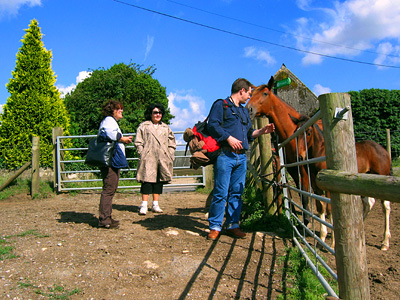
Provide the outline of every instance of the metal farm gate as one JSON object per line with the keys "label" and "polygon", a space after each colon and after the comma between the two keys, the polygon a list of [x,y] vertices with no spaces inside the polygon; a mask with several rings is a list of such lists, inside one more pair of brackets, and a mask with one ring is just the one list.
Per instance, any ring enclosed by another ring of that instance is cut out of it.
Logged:
{"label": "metal farm gate", "polygon": [[[81,154],[88,150],[88,148],[65,148],[66,141],[76,139],[85,140],[87,145],[90,139],[96,137],[96,135],[70,136],[55,135],[54,139],[55,143],[55,187],[57,192],[79,190],[97,190],[102,189],[102,182],[99,169],[93,169],[89,166],[84,164],[84,157],[82,160],[82,155],[76,156],[77,153]],[[175,154],[174,169],[174,174],[172,182],[164,186],[166,190],[178,189],[181,190],[188,190],[193,189],[198,186],[205,186],[206,180],[206,172],[204,167],[194,170],[190,168],[190,151],[185,156],[185,148],[186,144],[183,140],[183,131],[174,132],[177,143],[177,148]],[[118,189],[126,189],[139,190],[140,186],[136,181],[135,175],[136,173],[136,168],[128,168],[126,169],[121,169],[121,174]],[[126,157],[130,165],[132,161],[137,161],[139,157]],[[126,146],[127,150],[135,148],[132,144]],[[125,135],[130,135],[135,136],[135,134],[130,133]]]}
{"label": "metal farm gate", "polygon": [[[304,165],[309,172],[309,164],[324,161],[325,157],[319,157],[291,164],[284,164],[284,158],[283,147],[289,143],[289,139],[281,143],[279,147],[282,169],[282,183],[284,187],[285,213],[290,220],[300,224],[300,229],[293,225],[294,231],[293,242],[300,250],[308,264],[329,295],[338,298],[318,268],[325,268],[332,278],[338,282],[340,299],[370,299],[370,295],[363,216],[363,205],[359,195],[396,202],[400,202],[399,196],[400,190],[400,177],[358,173],[357,161],[351,109],[350,95],[345,93],[322,94],[318,99],[320,104],[320,111],[298,129],[290,139],[295,139],[317,120],[322,119],[327,168],[318,172],[315,184],[322,190],[329,191],[331,199],[318,196],[291,186],[286,175],[286,168]],[[321,240],[315,233],[320,224],[324,225],[333,230],[333,226],[315,215],[315,207],[310,200],[311,207],[309,211],[304,210],[298,200],[290,196],[298,194],[327,203],[332,204],[332,218],[334,224],[340,224],[335,230],[335,250]],[[293,208],[304,214],[311,216],[312,220],[308,230]],[[335,255],[324,260],[321,256]],[[307,189],[311,191],[311,181]]]}
{"label": "metal farm gate", "polygon": [[[321,240],[316,232],[320,227],[321,222],[331,230],[333,230],[333,225],[317,216],[314,200],[318,200],[330,204],[330,199],[300,189],[296,187],[288,175],[286,168],[304,166],[309,174],[309,165],[316,162],[324,161],[326,157],[321,157],[313,159],[308,159],[290,164],[285,164],[285,159],[284,146],[295,138],[297,146],[297,140],[300,135],[305,135],[305,129],[312,125],[321,115],[319,111],[314,116],[301,127],[289,138],[278,145],[281,168],[281,180],[280,184],[283,188],[283,197],[285,209],[285,214],[292,224],[294,230],[293,241],[296,246],[300,251],[307,263],[326,291],[329,296],[338,297],[328,282],[333,280],[337,281],[337,275],[335,271],[334,261],[335,251],[328,244]],[[304,197],[309,198],[310,210],[304,209],[301,203],[300,197]],[[308,228],[303,222],[302,214],[310,216],[311,220]],[[331,277],[331,279],[324,277],[321,272],[321,268],[325,268]],[[311,183],[309,179],[308,186],[308,190],[312,192]],[[327,259],[330,254],[333,258]],[[324,257],[320,256],[322,251]],[[298,169],[299,178],[301,176]]]}

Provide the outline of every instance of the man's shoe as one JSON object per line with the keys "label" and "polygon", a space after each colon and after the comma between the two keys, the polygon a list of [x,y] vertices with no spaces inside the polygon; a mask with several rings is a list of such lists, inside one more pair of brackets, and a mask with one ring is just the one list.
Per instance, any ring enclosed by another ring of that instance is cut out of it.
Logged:
{"label": "man's shoe", "polygon": [[98,226],[100,228],[111,229],[115,229],[119,228],[119,223],[117,224],[113,223],[109,224],[105,224],[99,223]]}
{"label": "man's shoe", "polygon": [[246,233],[243,232],[239,229],[241,228],[235,228],[233,229],[228,229],[226,230],[228,235],[229,235],[235,238],[239,238],[242,239],[246,237]]}
{"label": "man's shoe", "polygon": [[156,205],[152,207],[152,211],[156,213],[161,213],[164,211],[158,206],[160,205]]}
{"label": "man's shoe", "polygon": [[116,219],[111,218],[111,224],[114,224],[119,225],[120,223],[120,221],[118,220],[114,220]]}
{"label": "man's shoe", "polygon": [[211,240],[216,240],[218,237],[220,233],[220,231],[214,230],[210,230],[210,233],[208,235],[208,239]]}
{"label": "man's shoe", "polygon": [[147,206],[140,206],[139,215],[146,215],[148,209]]}

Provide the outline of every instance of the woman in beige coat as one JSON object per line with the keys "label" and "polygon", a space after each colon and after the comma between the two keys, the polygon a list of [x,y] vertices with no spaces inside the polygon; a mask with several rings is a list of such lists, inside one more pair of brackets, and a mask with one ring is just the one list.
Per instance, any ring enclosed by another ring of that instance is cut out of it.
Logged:
{"label": "woman in beige coat", "polygon": [[163,190],[163,185],[171,181],[173,173],[173,164],[176,146],[175,136],[169,126],[162,122],[162,118],[165,113],[165,107],[161,104],[150,104],[145,111],[145,121],[140,124],[137,130],[135,144],[139,157],[136,180],[141,183],[142,202],[139,213],[141,215],[145,215],[148,210],[148,198],[151,193],[153,196],[152,211],[159,213],[163,212],[159,205],[159,197]]}

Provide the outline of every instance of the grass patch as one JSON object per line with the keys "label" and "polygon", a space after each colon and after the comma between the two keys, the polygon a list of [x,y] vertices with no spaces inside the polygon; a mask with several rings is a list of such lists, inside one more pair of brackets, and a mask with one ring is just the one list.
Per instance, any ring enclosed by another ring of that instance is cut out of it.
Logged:
{"label": "grass patch", "polygon": [[196,188],[196,192],[203,194],[208,194],[212,193],[213,190],[211,189],[207,189],[204,187],[200,186]]}
{"label": "grass patch", "polygon": [[392,167],[400,167],[400,157],[393,159],[392,162]]}
{"label": "grass patch", "polygon": [[[30,184],[29,186],[30,181],[26,179],[17,178],[12,182],[4,189],[0,192],[0,200],[3,200],[8,198],[16,194],[21,194],[21,193],[25,194],[29,194],[30,192]],[[2,185],[9,179],[5,177],[0,177],[0,185]]]}
{"label": "grass patch", "polygon": [[[286,249],[286,255],[279,258],[279,262],[283,265],[283,272],[284,276],[282,284],[283,292],[277,299],[280,300],[322,300],[328,295],[322,285],[307,264],[300,251],[295,247]],[[280,237],[292,239],[292,227],[289,221],[285,215],[269,215],[266,211],[261,192],[253,187],[246,187],[243,196],[242,220],[241,225],[244,229],[252,231],[267,231],[277,233]],[[338,292],[337,283],[323,267],[320,267],[320,271],[324,278],[326,278],[337,294]],[[311,255],[309,252],[307,254]]]}
{"label": "grass patch", "polygon": [[23,237],[27,236],[32,235],[39,238],[48,237],[49,237],[49,235],[45,235],[39,234],[37,230],[35,229],[31,229],[33,230],[28,230],[18,234],[14,235],[6,236],[5,238],[9,239],[7,238],[19,237]]}
{"label": "grass patch", "polygon": [[[31,180],[29,179],[16,178],[16,179],[0,192],[0,201],[16,195],[21,194],[29,195],[31,192]],[[33,195],[32,199],[41,199],[50,198],[54,196],[53,186],[53,182],[47,181],[40,181],[39,194]],[[10,177],[1,176],[0,179],[0,186],[4,184]]]}
{"label": "grass patch", "polygon": [[[2,242],[0,244],[0,261],[2,261],[8,259],[16,258],[17,257],[13,252],[13,250],[16,248],[12,246],[3,245],[5,244]],[[2,241],[1,239],[0,241]]]}
{"label": "grass patch", "polygon": [[47,292],[40,290],[39,289],[35,290],[35,293],[49,298],[50,299],[63,299],[67,300],[71,298],[69,297],[76,294],[78,294],[82,291],[80,289],[76,288],[70,291],[65,289],[64,287],[55,284],[53,287],[49,287]]}
{"label": "grass patch", "polygon": [[39,238],[47,237],[50,235],[43,235],[38,233],[37,230],[29,230],[15,235],[11,235],[3,237],[0,237],[0,261],[1,261],[18,257],[18,256],[13,253],[13,251],[15,248],[14,246],[10,246],[8,240],[17,237],[23,237],[27,236],[32,235]]}
{"label": "grass patch", "polygon": [[292,228],[290,223],[288,219],[283,215],[269,215],[263,202],[262,197],[261,191],[253,187],[246,187],[243,196],[243,203],[241,221],[241,225],[244,229],[252,231],[268,231],[278,233],[280,237],[287,238],[292,238]]}
{"label": "grass patch", "polygon": [[78,294],[82,291],[78,288],[75,288],[71,290],[66,290],[63,286],[55,284],[51,287],[48,287],[46,291],[41,290],[39,286],[32,284],[29,280],[26,282],[19,282],[18,284],[18,288],[23,289],[33,289],[36,294],[40,295],[49,299],[61,299],[66,300],[70,299],[70,296],[77,294]]}
{"label": "grass patch", "polygon": [[[283,271],[286,279],[283,283],[283,287],[284,293],[276,298],[278,300],[296,300],[300,299],[305,300],[325,300],[327,293],[317,278],[307,264],[299,249],[295,248],[286,248],[286,255],[279,258],[279,263],[283,265]],[[338,293],[338,287],[337,283],[325,269],[320,266],[319,271],[322,275],[329,283],[337,295]],[[307,253],[309,256],[310,252]]]}
{"label": "grass patch", "polygon": [[399,177],[400,177],[400,158],[397,158],[392,161],[392,167],[393,175]]}

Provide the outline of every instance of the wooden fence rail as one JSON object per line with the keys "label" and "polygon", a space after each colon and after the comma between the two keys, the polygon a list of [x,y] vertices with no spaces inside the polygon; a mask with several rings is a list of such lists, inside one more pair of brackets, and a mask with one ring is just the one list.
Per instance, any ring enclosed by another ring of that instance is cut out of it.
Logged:
{"label": "wooden fence rail", "polygon": [[322,189],[332,192],[364,196],[387,200],[394,202],[400,202],[400,177],[388,176],[369,174],[353,173],[331,170],[321,170],[317,176],[317,185]]}

